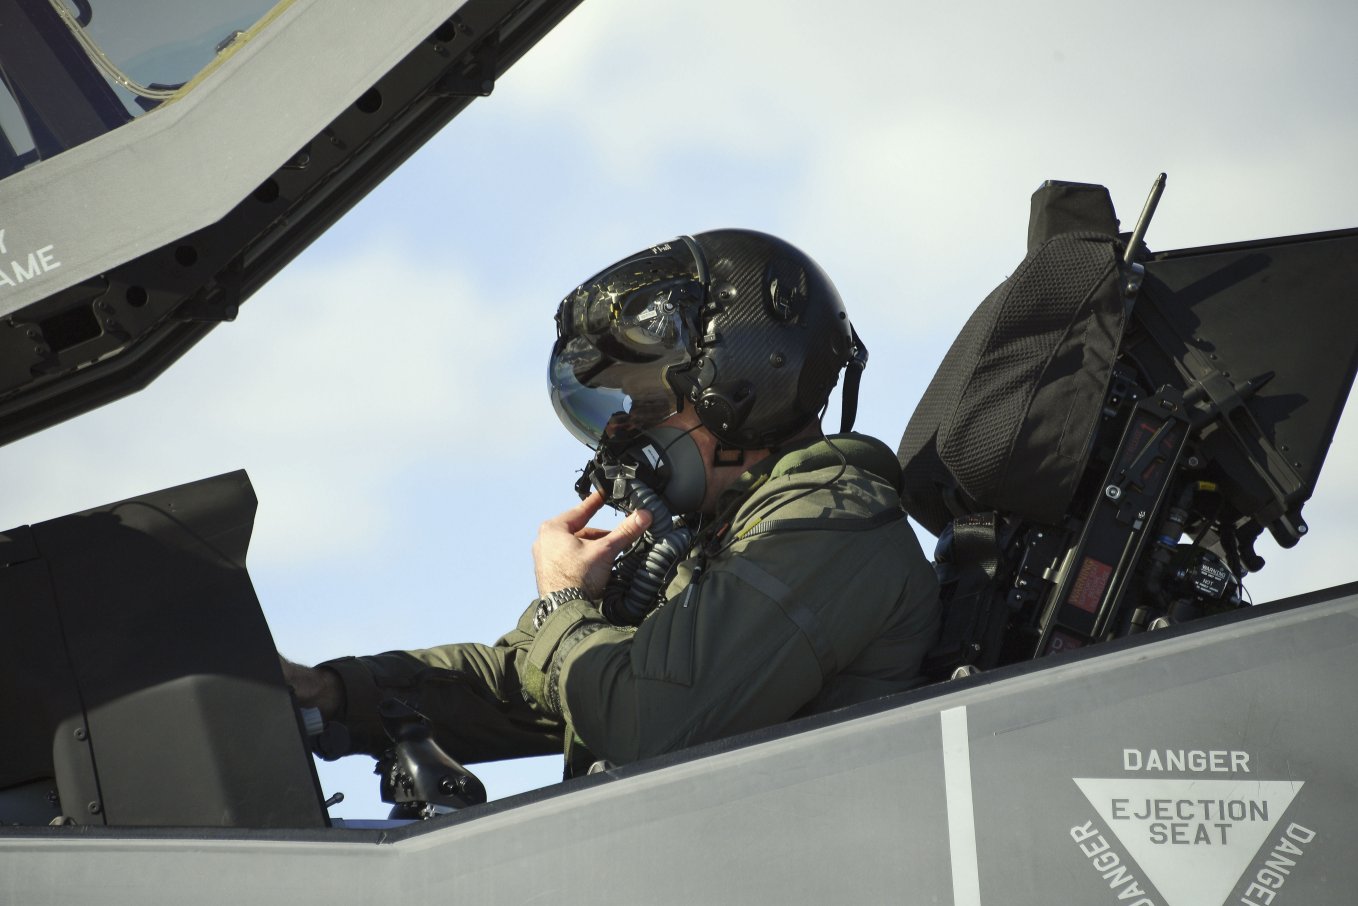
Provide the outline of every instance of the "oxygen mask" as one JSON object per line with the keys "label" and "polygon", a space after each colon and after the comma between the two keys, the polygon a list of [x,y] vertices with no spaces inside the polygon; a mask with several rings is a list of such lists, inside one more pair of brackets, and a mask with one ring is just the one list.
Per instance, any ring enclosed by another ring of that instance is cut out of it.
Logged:
{"label": "oxygen mask", "polygon": [[641,430],[630,428],[611,431],[600,444],[576,485],[577,492],[583,497],[593,490],[601,491],[607,504],[629,513],[639,508],[652,509],[638,501],[637,488],[645,488],[653,492],[649,497],[659,497],[668,513],[680,514],[697,512],[701,507],[706,490],[706,470],[701,451],[688,430],[666,425],[659,425]]}
{"label": "oxygen mask", "polygon": [[659,425],[642,430],[629,427],[608,432],[575,487],[582,498],[594,490],[602,492],[606,503],[627,513],[643,508],[651,514],[651,524],[641,538],[616,561],[603,595],[602,612],[609,621],[621,625],[637,625],[663,601],[663,589],[677,561],[689,551],[695,531],[684,514],[698,511],[706,491],[706,473],[701,452],[688,429]]}

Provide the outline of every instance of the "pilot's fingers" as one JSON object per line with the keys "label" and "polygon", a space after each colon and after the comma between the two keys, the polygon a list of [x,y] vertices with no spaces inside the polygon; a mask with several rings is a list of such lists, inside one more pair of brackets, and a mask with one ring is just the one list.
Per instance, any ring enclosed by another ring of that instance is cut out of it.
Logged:
{"label": "pilot's fingers", "polygon": [[603,496],[597,489],[575,506],[548,521],[549,523],[556,522],[562,525],[568,531],[573,534],[578,533],[600,509],[604,502]]}
{"label": "pilot's fingers", "polygon": [[610,557],[614,557],[619,553],[631,546],[644,532],[651,523],[651,514],[642,508],[632,513],[597,542],[602,547],[608,549]]}

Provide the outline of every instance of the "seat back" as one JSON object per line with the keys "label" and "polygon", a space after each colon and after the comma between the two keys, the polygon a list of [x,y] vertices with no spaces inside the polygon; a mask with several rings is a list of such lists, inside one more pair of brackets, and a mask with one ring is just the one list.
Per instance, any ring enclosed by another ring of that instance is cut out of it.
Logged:
{"label": "seat back", "polygon": [[937,536],[957,514],[997,510],[1040,522],[1055,523],[1065,514],[1088,459],[1127,319],[1116,218],[1106,188],[1050,181],[1034,194],[1027,256],[1011,275],[980,303],[944,358],[909,423],[897,452],[904,471],[904,498],[907,512]]}

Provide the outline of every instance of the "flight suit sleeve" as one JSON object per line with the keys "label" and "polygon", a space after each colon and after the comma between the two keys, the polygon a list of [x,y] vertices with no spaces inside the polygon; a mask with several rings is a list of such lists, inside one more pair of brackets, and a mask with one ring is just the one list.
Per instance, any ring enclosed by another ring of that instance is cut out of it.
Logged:
{"label": "flight suit sleeve", "polygon": [[435,740],[455,759],[468,763],[562,752],[563,740],[561,719],[534,708],[525,698],[519,681],[519,665],[533,639],[530,617],[526,614],[519,626],[492,645],[465,643],[411,651],[394,651],[372,656],[340,658],[317,665],[339,674],[344,690],[344,709],[335,719],[349,730],[351,752],[379,756],[391,744],[378,718],[378,704],[387,697],[400,699],[429,718]]}
{"label": "flight suit sleeve", "polygon": [[[543,711],[561,717],[596,756],[621,763],[784,721],[817,695],[827,677],[853,658],[879,628],[895,602],[900,584],[881,571],[899,568],[882,556],[881,540],[869,543],[866,533],[807,531],[782,536],[766,535],[734,546],[635,630],[608,626],[588,602],[574,602],[551,615],[532,645],[523,669],[541,674],[541,690],[532,694]],[[888,566],[866,569],[874,559]]]}

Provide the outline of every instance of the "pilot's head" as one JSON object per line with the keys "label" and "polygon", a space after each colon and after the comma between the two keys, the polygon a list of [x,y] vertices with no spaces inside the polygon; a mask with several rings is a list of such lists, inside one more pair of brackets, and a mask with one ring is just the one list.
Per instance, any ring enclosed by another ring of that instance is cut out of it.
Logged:
{"label": "pilot's head", "polygon": [[587,280],[563,300],[557,314],[558,335],[549,366],[550,390],[556,413],[577,438],[595,449],[628,432],[646,432],[689,406],[721,449],[750,451],[775,448],[815,427],[842,368],[855,356],[855,338],[839,294],[824,271],[806,254],[779,238],[749,230],[727,229],[680,237],[631,255]]}

